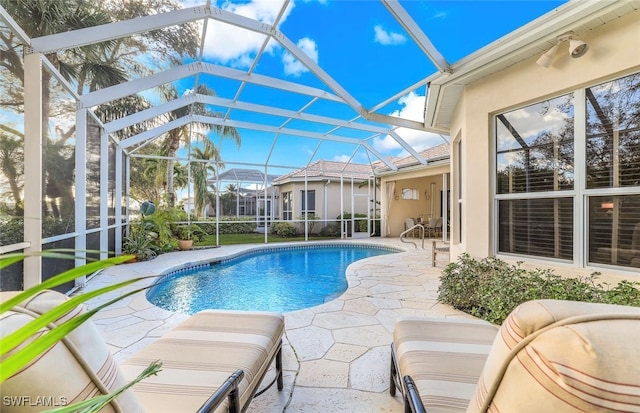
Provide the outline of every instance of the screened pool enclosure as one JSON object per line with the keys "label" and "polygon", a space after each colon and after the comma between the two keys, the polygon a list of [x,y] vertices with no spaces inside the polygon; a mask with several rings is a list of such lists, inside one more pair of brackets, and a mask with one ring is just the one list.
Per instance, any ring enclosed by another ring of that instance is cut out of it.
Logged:
{"label": "screened pool enclosure", "polygon": [[[449,70],[447,64],[400,3],[394,1],[370,2],[366,7],[377,7],[406,31],[416,54],[424,57],[424,68],[394,68],[407,83],[390,97],[373,93],[355,97],[344,83],[320,65],[308,38],[291,37],[279,24],[296,11],[288,0],[269,12],[247,17],[241,6],[220,8],[209,5],[160,0],[145,2],[73,2],[1,1],[0,13],[0,71],[3,100],[0,140],[2,198],[0,252],[23,251],[30,254],[61,247],[76,250],[76,262],[28,257],[21,268],[3,274],[1,290],[29,287],[74,265],[120,253],[131,222],[138,220],[141,202],[152,201],[158,209],[173,207],[190,213],[183,221],[206,224],[208,235],[219,237],[224,225],[247,225],[269,242],[273,223],[289,223],[305,240],[329,227],[336,238],[380,235],[381,195],[377,172],[398,170],[393,161],[376,149],[375,141],[386,139],[421,165],[428,163],[401,135],[403,130],[429,132],[421,119],[409,119],[393,113],[399,99],[417,90],[424,94],[426,73]],[[219,54],[225,45],[248,38],[252,47],[233,57]],[[357,80],[357,62],[349,62],[349,77]],[[309,30],[326,30],[325,22],[308,23]],[[285,67],[272,70],[277,60]],[[358,70],[372,70],[365,62]],[[403,73],[414,69],[422,75]]]}

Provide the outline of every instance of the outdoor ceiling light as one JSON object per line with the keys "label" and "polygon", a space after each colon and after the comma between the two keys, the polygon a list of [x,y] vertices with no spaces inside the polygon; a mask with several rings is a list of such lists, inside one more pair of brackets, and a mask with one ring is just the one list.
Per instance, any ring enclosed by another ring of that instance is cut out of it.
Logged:
{"label": "outdoor ceiling light", "polygon": [[539,65],[548,68],[551,64],[559,48],[561,43],[569,41],[569,53],[572,58],[578,58],[584,55],[588,50],[588,45],[584,41],[572,39],[575,33],[571,32],[567,32],[557,37],[557,43],[549,50],[542,55],[536,62]]}

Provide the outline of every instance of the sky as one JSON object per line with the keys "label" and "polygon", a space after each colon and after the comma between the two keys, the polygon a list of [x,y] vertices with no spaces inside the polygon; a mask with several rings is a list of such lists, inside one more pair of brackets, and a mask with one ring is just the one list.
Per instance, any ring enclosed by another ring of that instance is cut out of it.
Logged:
{"label": "sky", "polygon": [[[279,21],[278,29],[352,96],[366,108],[371,108],[437,72],[436,68],[381,2],[372,0],[328,0],[314,1],[292,0]],[[532,0],[528,1],[433,1],[401,0],[400,4],[408,12],[449,64],[453,63],[561,5],[563,1]],[[258,61],[254,61],[265,41],[265,36],[239,29],[233,26],[209,20],[204,50],[203,60],[241,70],[252,68],[253,73],[275,77],[330,91],[321,80],[273,39],[266,46]],[[352,145],[281,135],[274,141],[274,133],[240,129],[242,140],[241,151],[223,140],[218,142],[224,158],[229,163],[255,162],[260,164],[304,166],[311,161],[320,159],[366,163],[376,160]],[[202,74],[200,80],[206,83],[221,97],[262,104],[271,104],[297,111],[309,103],[309,98],[249,84],[238,93],[240,83]],[[282,0],[252,0],[248,1],[212,1],[212,5],[268,24],[273,24],[282,6]],[[380,108],[377,112],[419,121],[423,120],[426,87],[421,86]],[[446,142],[449,138],[435,134],[400,128],[397,133],[417,151]],[[347,120],[352,119],[358,114],[344,104],[321,101],[311,104],[307,113],[338,117]],[[406,156],[407,152],[388,136],[378,136],[369,140],[371,145],[385,157]],[[284,118],[256,114],[252,112],[233,111],[231,118],[277,126],[283,125]],[[285,127],[325,133],[332,128],[325,125],[299,125],[294,120]],[[336,135],[365,139],[373,134],[342,130],[335,131]],[[184,0],[184,7],[203,4],[198,0]],[[209,107],[223,114],[227,109]]]}
{"label": "sky", "polygon": [[[290,0],[287,9],[282,13],[283,0],[211,0],[211,5],[271,25],[279,17],[277,29],[358,102],[368,109],[378,107],[376,112],[422,122],[427,89],[423,84],[413,90],[407,90],[438,70],[380,0]],[[400,4],[414,20],[449,64],[453,64],[466,56],[561,5],[565,1],[537,0],[503,1],[458,0],[440,1],[400,0]],[[333,93],[330,87],[291,54],[275,39],[265,43],[266,36],[239,28],[208,18],[202,59],[206,62],[313,87]],[[221,150],[223,160],[229,164],[283,165],[289,167],[301,167],[318,159],[367,163],[378,159],[356,145],[297,136],[295,132],[278,134],[239,128],[242,141],[240,149],[228,141],[212,137]],[[346,104],[322,100],[311,102],[310,97],[247,83],[242,88],[240,82],[205,73],[175,82],[182,94],[193,89],[196,81],[207,84],[219,97],[257,104],[272,105],[289,110],[333,117],[348,121],[360,115]],[[366,140],[384,158],[406,156],[408,152],[389,136],[345,129],[332,130],[330,125],[292,120],[285,128]],[[400,127],[396,133],[418,151],[446,142],[449,137]],[[274,128],[282,127],[287,119],[283,117],[258,114],[234,109],[229,115],[231,119],[268,125]],[[177,0],[187,7],[205,5],[207,0]],[[208,107],[222,116],[228,115],[226,107]],[[380,108],[381,103],[396,95],[395,99]]]}

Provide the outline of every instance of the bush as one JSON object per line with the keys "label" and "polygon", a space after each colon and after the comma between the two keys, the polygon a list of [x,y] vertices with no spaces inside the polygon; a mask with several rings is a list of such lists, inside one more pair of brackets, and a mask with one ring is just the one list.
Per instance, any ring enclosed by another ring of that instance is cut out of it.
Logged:
{"label": "bush", "polygon": [[442,302],[495,324],[501,324],[510,312],[521,303],[536,299],[552,299],[606,303],[623,305],[640,306],[640,283],[624,281],[612,288],[607,284],[598,283],[598,273],[594,273],[587,277],[569,278],[562,277],[547,269],[526,270],[520,267],[520,263],[512,265],[493,257],[480,260],[473,259],[466,253],[459,257],[457,262],[449,264],[443,271],[438,292],[438,299]]}
{"label": "bush", "polygon": [[340,238],[341,235],[340,230],[340,224],[336,223],[334,224],[330,224],[321,229],[320,234],[321,236],[328,237],[335,237]]}
{"label": "bush", "polygon": [[[233,218],[220,218],[219,233],[222,234],[244,234],[256,232],[257,226],[254,218]],[[214,220],[204,223],[200,222],[198,224],[205,233],[211,235],[215,235],[216,231],[216,224]],[[227,222],[229,221],[242,221],[240,222]]]}
{"label": "bush", "polygon": [[289,223],[285,222],[276,222],[270,225],[270,229],[271,233],[279,237],[292,237],[296,235],[296,230],[295,226]]}

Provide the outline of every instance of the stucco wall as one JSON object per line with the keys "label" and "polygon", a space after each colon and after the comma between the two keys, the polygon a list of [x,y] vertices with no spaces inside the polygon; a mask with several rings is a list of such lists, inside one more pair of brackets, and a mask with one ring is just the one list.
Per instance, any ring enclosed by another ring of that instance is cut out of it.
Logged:
{"label": "stucco wall", "polygon": [[[381,179],[382,197],[382,211],[388,211],[388,217],[383,219],[383,236],[399,236],[404,230],[405,219],[409,217],[416,218],[420,217],[427,218],[432,214],[436,218],[440,216],[440,193],[443,188],[442,175],[449,172],[449,164],[435,166],[431,166],[411,171],[397,173],[392,175],[386,176]],[[403,200],[400,194],[403,188],[417,189],[419,196],[419,200]],[[386,183],[394,181],[396,194],[388,206],[385,194]],[[431,192],[431,183],[435,183],[435,190],[433,196]],[[426,200],[425,191],[429,192],[430,199]],[[432,212],[432,199],[434,200]],[[388,220],[388,226],[384,225]]]}
{"label": "stucco wall", "polygon": [[[350,213],[352,210],[352,192],[357,195],[354,198],[353,206],[355,213],[362,213],[366,214],[370,207],[367,196],[370,190],[366,187],[359,188],[358,186],[361,181],[354,182],[352,191],[352,185],[350,180],[345,179],[342,188],[339,180],[331,180],[327,185],[327,181],[309,181],[307,184],[307,191],[315,190],[315,206],[316,216],[322,219],[333,220],[344,212]],[[301,209],[302,205],[301,192],[305,190],[304,182],[291,182],[280,186],[280,206],[279,204],[280,218],[282,215],[282,194],[289,192],[293,192],[293,219],[297,219],[301,217]],[[371,197],[373,197],[373,188],[371,192]]]}
{"label": "stucco wall", "polygon": [[[450,137],[460,136],[463,146],[461,155],[463,171],[461,192],[463,200],[461,242],[451,244],[451,259],[455,260],[456,256],[465,251],[475,257],[484,257],[493,254],[492,201],[493,188],[492,115],[566,93],[578,88],[621,77],[640,70],[640,11],[636,11],[579,36],[590,45],[588,53],[579,59],[569,58],[566,45],[561,46],[551,66],[545,69],[535,63],[537,56],[506,69],[501,72],[476,82],[465,89],[451,123]],[[579,269],[558,264],[557,269],[589,273],[591,269]],[[455,174],[456,169],[453,155],[451,170]],[[451,222],[457,222],[458,218],[455,212]],[[452,180],[455,186],[457,180],[455,176]]]}

